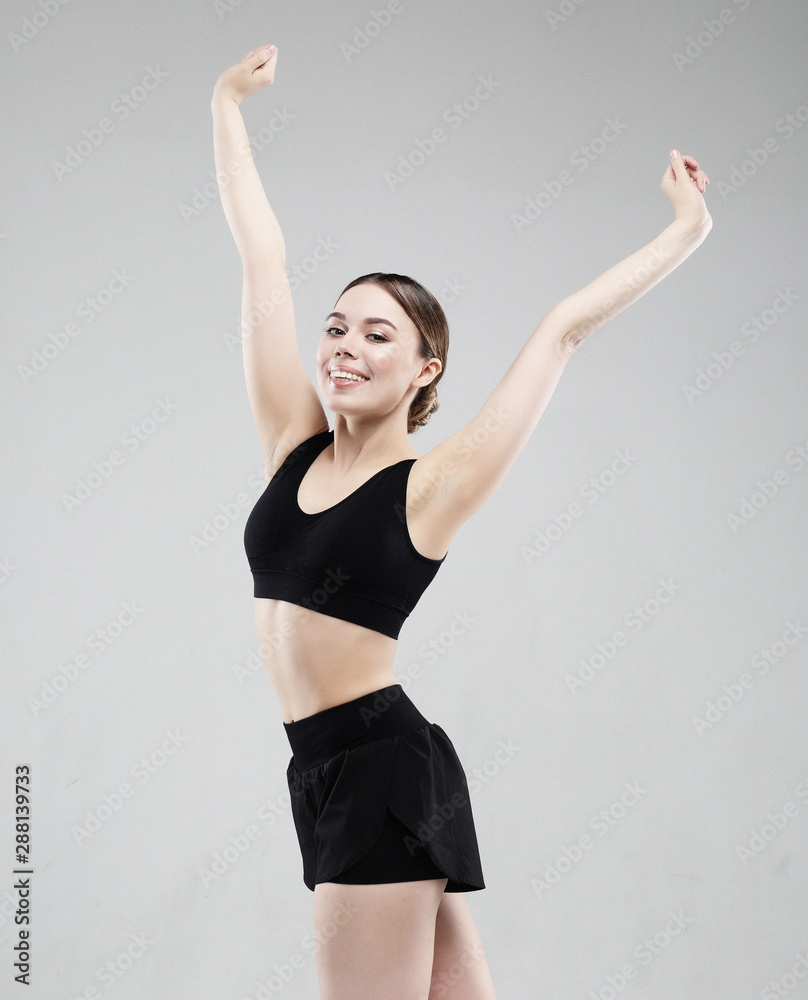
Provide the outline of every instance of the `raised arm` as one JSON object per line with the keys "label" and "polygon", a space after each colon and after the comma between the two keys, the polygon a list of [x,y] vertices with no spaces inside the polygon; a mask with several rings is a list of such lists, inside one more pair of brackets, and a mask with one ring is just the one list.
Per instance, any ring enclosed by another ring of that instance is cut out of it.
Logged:
{"label": "raised arm", "polygon": [[269,203],[256,168],[239,105],[250,94],[273,83],[278,49],[260,48],[246,54],[240,63],[220,74],[211,98],[216,174],[224,213],[242,260],[243,271],[242,304],[242,346],[247,390],[268,476],[275,470],[275,456],[283,455],[301,441],[328,426],[327,418],[313,383],[304,366],[297,346],[292,298],[286,268],[286,250],[281,228]]}
{"label": "raised arm", "polygon": [[564,346],[574,349],[589,335],[638,299],[683,262],[704,241],[712,226],[712,220],[704,202],[703,193],[709,180],[693,157],[681,155],[673,149],[670,163],[660,185],[675,210],[675,219],[657,238],[605,272],[585,287],[557,304],[553,311],[566,329],[562,339]]}
{"label": "raised arm", "polygon": [[476,416],[468,424],[420,458],[420,501],[413,512],[427,517],[433,539],[447,546],[458,527],[491,497],[531,435],[553,393],[569,358],[586,337],[630,305],[678,266],[703,242],[713,225],[702,194],[709,180],[692,157],[682,157],[674,150],[660,186],[676,212],[674,221],[655,239],[613,267],[580,290],[555,304],[545,315]]}

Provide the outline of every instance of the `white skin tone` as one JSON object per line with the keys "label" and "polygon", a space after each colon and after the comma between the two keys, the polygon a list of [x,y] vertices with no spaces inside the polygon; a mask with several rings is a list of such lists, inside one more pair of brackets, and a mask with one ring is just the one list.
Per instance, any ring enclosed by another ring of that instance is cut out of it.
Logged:
{"label": "white skin tone", "polygon": [[[547,311],[477,415],[415,462],[410,477],[414,502],[412,519],[408,495],[407,519],[416,549],[435,558],[444,553],[456,530],[491,496],[527,441],[549,400],[569,358],[580,343],[673,271],[705,239],[713,224],[703,198],[709,180],[694,157],[673,151],[660,186],[676,218],[653,240]],[[314,892],[314,930],[322,942],[316,953],[322,1000],[438,1000],[495,1000],[495,992],[475,925],[464,893],[444,893],[445,878],[426,881],[353,886],[321,882]],[[406,430],[406,413],[418,387],[433,378],[441,363],[420,358],[417,331],[394,298],[377,286],[361,284],[344,293],[335,307],[346,319],[327,323],[343,332],[323,335],[316,354],[317,383],[323,403],[336,414],[334,445],[315,460],[298,493],[304,510],[321,510],[345,496],[376,471],[403,458],[415,457]],[[256,599],[256,620],[267,665],[287,722],[396,682],[392,667],[395,639],[282,601]],[[273,46],[253,50],[218,77],[212,99],[215,156],[222,203],[245,268],[245,312],[285,285],[285,243],[249,152],[248,136],[237,107],[246,97],[274,82],[278,50]],[[292,308],[286,299],[244,348],[248,385],[261,440],[274,466],[298,443],[329,424],[296,349]],[[370,376],[369,382],[340,388],[328,381],[328,367],[337,361]],[[468,460],[458,461],[458,447],[469,435],[481,443]],[[489,415],[507,410],[507,418],[494,434],[487,431]],[[388,318],[399,330],[365,324],[366,317]],[[265,374],[283,357],[282,385]],[[284,455],[275,453],[278,439],[286,446]],[[263,639],[281,635],[284,641],[274,644]]]}
{"label": "white skin tone", "polygon": [[[395,298],[377,284],[363,283],[347,289],[333,309],[346,318],[330,317],[315,354],[317,383],[325,406],[336,413],[332,480],[337,487],[341,476],[365,468],[371,472],[406,457],[417,457],[410,444],[407,432],[407,417],[411,403],[420,388],[430,383],[442,368],[440,360],[420,355],[420,337],[415,326]],[[335,385],[328,372],[339,364],[368,377],[368,381]],[[381,322],[367,323],[368,318],[387,320],[395,329]]]}

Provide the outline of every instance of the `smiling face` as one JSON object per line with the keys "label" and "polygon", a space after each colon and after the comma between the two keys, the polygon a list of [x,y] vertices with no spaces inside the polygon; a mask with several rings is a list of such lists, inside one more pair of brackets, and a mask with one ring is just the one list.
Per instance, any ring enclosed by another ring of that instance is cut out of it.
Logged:
{"label": "smiling face", "polygon": [[[438,358],[424,358],[421,353],[421,338],[415,325],[395,298],[377,284],[365,282],[354,286],[345,291],[326,320],[325,329],[316,353],[317,380],[325,406],[347,417],[362,416],[386,417],[398,409],[405,423],[410,405],[419,388],[429,383],[442,368]],[[333,377],[338,369],[350,377],[345,378]]]}

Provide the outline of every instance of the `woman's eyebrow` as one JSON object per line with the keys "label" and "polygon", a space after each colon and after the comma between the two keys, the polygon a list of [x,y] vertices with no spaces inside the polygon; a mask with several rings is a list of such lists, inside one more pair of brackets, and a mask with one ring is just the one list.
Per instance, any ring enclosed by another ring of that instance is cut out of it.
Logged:
{"label": "woman's eyebrow", "polygon": [[[394,324],[385,318],[377,317],[368,317],[363,321],[365,325],[372,325],[383,324],[388,326],[393,330],[397,332],[397,329]],[[347,317],[343,314],[338,312],[331,312],[326,318],[326,323],[330,318],[334,317],[345,322]]]}

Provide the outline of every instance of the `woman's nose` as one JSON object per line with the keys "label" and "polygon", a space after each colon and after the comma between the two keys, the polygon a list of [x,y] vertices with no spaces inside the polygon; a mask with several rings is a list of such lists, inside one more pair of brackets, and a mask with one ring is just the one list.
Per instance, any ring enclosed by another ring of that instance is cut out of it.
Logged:
{"label": "woman's nose", "polygon": [[341,354],[352,353],[350,349],[350,345],[346,343],[345,336],[339,340],[339,341],[335,346],[335,354]]}

